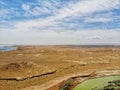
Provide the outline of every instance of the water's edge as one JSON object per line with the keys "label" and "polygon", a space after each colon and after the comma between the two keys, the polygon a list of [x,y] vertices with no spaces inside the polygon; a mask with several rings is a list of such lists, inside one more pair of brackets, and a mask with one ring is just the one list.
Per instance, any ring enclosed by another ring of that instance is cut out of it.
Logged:
{"label": "water's edge", "polygon": [[17,50],[17,47],[11,46],[0,46],[0,52],[4,52],[8,51]]}

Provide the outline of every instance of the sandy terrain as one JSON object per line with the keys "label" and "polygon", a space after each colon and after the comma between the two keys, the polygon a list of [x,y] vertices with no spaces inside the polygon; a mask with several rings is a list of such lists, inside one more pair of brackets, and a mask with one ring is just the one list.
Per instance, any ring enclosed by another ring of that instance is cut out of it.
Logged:
{"label": "sandy terrain", "polygon": [[51,90],[59,90],[60,85],[59,87],[58,83],[59,83],[70,78],[70,77],[83,75],[86,74],[91,74],[89,73],[105,70],[119,70],[120,68],[120,47],[90,47],[81,47],[61,46],[20,46],[18,50],[6,52],[0,52],[0,90],[46,90],[44,89]]}

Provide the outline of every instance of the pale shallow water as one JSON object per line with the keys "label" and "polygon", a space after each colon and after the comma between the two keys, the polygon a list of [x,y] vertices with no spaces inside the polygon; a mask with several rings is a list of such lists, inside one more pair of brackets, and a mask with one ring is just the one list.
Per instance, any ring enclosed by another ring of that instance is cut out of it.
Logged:
{"label": "pale shallow water", "polygon": [[0,52],[3,52],[15,50],[17,49],[17,47],[9,46],[5,46],[1,45],[0,48]]}

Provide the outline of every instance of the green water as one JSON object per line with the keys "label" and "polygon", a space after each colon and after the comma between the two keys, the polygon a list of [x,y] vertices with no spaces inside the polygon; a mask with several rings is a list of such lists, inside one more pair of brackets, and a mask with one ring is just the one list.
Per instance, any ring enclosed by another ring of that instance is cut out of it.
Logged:
{"label": "green water", "polygon": [[105,76],[107,77],[102,77],[91,79],[86,80],[80,84],[79,84],[72,90],[103,90],[104,86],[107,86],[109,81],[118,80],[120,80],[120,76]]}

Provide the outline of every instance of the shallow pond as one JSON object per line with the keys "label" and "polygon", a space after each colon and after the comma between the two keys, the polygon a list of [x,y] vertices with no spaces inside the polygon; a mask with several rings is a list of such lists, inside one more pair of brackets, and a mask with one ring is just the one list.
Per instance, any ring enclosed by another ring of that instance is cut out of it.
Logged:
{"label": "shallow pond", "polygon": [[[103,76],[105,77],[100,77],[92,79],[89,79],[84,81],[80,84],[79,84],[74,88],[72,89],[75,90],[107,90],[103,88],[110,86],[110,82],[112,84],[111,82],[117,80],[118,81],[119,80],[120,81],[120,76]],[[120,88],[120,86],[111,85],[111,88]],[[109,90],[120,90],[120,89],[106,89]],[[119,83],[120,83],[120,82],[119,82]]]}
{"label": "shallow pond", "polygon": [[18,47],[8,46],[0,46],[0,52],[9,51],[16,50],[17,48]]}

